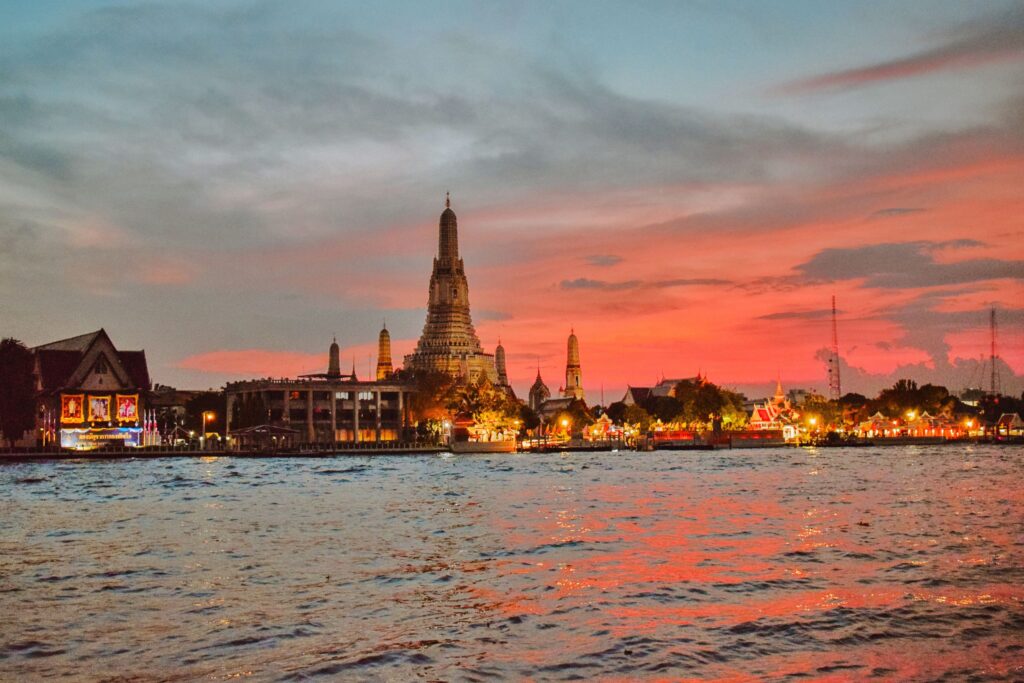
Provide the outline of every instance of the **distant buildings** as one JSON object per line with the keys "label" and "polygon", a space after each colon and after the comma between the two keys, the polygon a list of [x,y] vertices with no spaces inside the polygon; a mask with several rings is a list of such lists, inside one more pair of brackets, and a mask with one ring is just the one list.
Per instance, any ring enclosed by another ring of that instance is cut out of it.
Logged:
{"label": "distant buildings", "polygon": [[[416,390],[407,376],[385,370],[390,364],[376,366],[379,379],[360,381],[356,375],[354,364],[351,374],[341,374],[338,344],[334,342],[330,345],[327,372],[290,379],[257,379],[230,383],[225,387],[227,431],[240,446],[267,446],[270,439],[291,445],[320,443],[396,441],[405,438],[404,431],[410,424],[408,396]],[[390,355],[390,337],[384,329],[380,336],[381,351]]]}
{"label": "distant buildings", "polygon": [[1019,436],[1024,435],[1024,422],[1018,413],[1003,413],[996,423],[995,431],[998,436]]}
{"label": "distant buildings", "polygon": [[774,396],[754,405],[748,422],[749,430],[761,430],[782,431],[788,438],[792,438],[797,433],[793,424],[792,403],[783,390],[780,379],[777,384]]}
{"label": "distant buildings", "polygon": [[485,378],[511,392],[506,375],[504,348],[499,344],[496,355],[485,353],[471,321],[468,285],[463,260],[459,257],[457,219],[448,198],[439,220],[438,251],[434,259],[429,288],[427,319],[415,350],[404,358],[404,370],[393,369],[390,337],[386,324],[379,334],[375,378],[363,382],[357,379],[354,364],[351,374],[342,375],[337,342],[330,346],[327,372],[290,379],[261,379],[229,383],[226,388],[229,432],[243,442],[271,439],[289,444],[392,441],[405,438],[412,421],[408,398],[417,390],[412,377],[422,371],[445,373],[462,381],[475,382]]}
{"label": "distant buildings", "polygon": [[643,405],[653,397],[676,397],[676,387],[683,382],[689,382],[698,386],[707,380],[699,374],[689,378],[668,379],[664,378],[652,387],[635,387],[629,386],[621,402],[626,406]]}
{"label": "distant buildings", "polygon": [[[536,379],[529,393],[529,406],[539,416],[542,432],[558,431],[579,431],[584,425],[569,424],[568,414],[573,413],[586,413],[585,393],[582,383],[582,373],[578,338],[572,329],[567,342],[567,350],[565,376],[565,385],[559,388],[559,397],[552,398],[549,390],[542,380],[539,368]],[[563,420],[567,424],[560,424]]]}

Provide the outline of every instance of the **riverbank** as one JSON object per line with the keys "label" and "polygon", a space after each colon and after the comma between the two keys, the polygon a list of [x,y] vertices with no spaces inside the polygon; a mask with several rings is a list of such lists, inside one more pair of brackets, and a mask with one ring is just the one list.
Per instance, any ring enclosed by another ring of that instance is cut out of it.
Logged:
{"label": "riverbank", "polygon": [[[462,454],[482,454],[514,451],[502,449],[467,449],[463,443],[461,448],[418,442],[382,442],[372,443],[323,445],[319,447],[269,450],[237,450],[186,448],[137,448],[89,450],[0,451],[0,462],[60,460],[99,460],[215,457],[254,458],[323,458],[348,455],[359,456],[424,455],[455,452]],[[733,444],[727,441],[711,444],[704,443],[656,445],[652,448],[635,447],[618,441],[590,442],[577,441],[535,444],[525,448],[521,444],[518,453],[610,452],[745,450],[777,448],[846,448],[924,446],[954,446],[988,444],[997,446],[1024,445],[1024,437],[974,437],[952,440],[930,437],[892,437],[848,441],[797,443]]]}

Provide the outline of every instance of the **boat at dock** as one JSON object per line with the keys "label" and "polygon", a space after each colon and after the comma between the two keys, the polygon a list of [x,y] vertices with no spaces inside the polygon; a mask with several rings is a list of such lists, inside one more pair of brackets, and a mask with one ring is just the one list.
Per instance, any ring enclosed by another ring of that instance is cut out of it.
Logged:
{"label": "boat at dock", "polygon": [[517,444],[513,438],[508,440],[492,441],[454,441],[449,445],[452,453],[460,454],[515,453]]}

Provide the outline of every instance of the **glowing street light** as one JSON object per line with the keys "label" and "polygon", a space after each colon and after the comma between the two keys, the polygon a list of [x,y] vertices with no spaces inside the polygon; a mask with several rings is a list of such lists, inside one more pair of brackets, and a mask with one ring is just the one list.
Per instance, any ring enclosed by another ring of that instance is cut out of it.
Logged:
{"label": "glowing street light", "polygon": [[202,436],[205,437],[207,430],[207,421],[213,419],[216,415],[211,411],[205,411],[202,413],[203,427],[202,432]]}

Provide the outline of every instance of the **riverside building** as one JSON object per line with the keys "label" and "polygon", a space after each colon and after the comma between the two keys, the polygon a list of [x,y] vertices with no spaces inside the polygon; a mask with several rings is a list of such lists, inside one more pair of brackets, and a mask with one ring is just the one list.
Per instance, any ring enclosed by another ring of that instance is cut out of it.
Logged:
{"label": "riverside building", "polygon": [[[256,437],[273,434],[290,444],[330,444],[340,442],[373,442],[402,440],[409,425],[409,395],[415,391],[414,387],[401,373],[385,372],[385,367],[378,362],[377,379],[362,381],[357,377],[354,362],[351,373],[340,372],[339,348],[335,340],[330,346],[327,372],[291,378],[249,380],[229,383],[226,387],[227,431],[239,446],[256,445]],[[385,329],[380,333],[378,359],[390,355],[390,337]]]}
{"label": "riverside building", "polygon": [[155,421],[147,419],[150,382],[145,351],[121,351],[116,348],[104,329],[31,348],[35,361],[37,425],[27,444],[44,447],[59,444],[63,449],[90,450],[109,446],[124,447],[142,447],[155,435]]}

